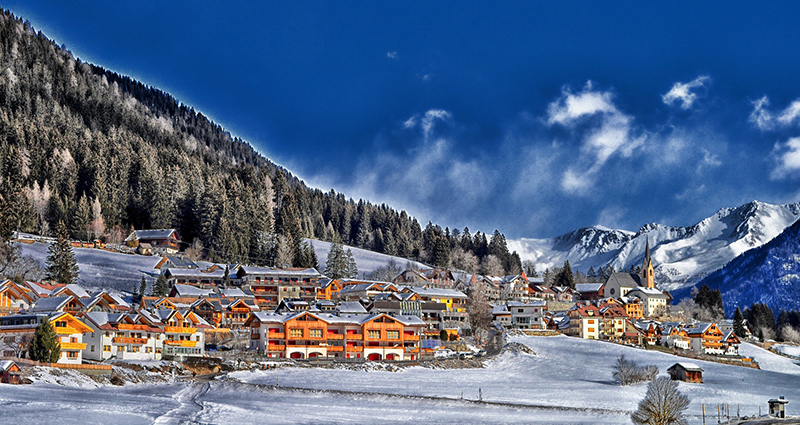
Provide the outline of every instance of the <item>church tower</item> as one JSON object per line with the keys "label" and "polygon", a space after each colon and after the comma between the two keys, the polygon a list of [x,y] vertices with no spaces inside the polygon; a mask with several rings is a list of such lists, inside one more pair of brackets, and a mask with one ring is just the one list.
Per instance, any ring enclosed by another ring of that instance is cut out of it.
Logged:
{"label": "church tower", "polygon": [[651,257],[649,243],[649,237],[647,237],[646,250],[641,271],[642,284],[646,284],[646,288],[655,288],[654,275],[654,270]]}

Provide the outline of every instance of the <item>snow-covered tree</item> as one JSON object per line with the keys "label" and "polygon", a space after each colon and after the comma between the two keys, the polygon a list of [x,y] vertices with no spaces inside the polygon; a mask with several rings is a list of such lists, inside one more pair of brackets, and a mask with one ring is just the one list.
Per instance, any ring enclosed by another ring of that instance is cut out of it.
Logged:
{"label": "snow-covered tree", "polygon": [[76,283],[79,270],[75,256],[68,236],[66,227],[63,222],[59,222],[56,227],[57,240],[49,245],[46,261],[47,278],[60,283],[68,284],[72,284]]}

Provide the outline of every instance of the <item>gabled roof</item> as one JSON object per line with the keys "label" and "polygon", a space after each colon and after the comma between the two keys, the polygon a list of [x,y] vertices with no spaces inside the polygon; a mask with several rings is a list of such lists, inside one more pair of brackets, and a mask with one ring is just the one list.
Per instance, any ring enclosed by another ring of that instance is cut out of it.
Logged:
{"label": "gabled roof", "polygon": [[641,294],[646,297],[651,298],[669,298],[664,292],[660,290],[655,288],[649,288],[640,286],[635,288],[628,292],[628,296],[637,296]]}
{"label": "gabled roof", "polygon": [[176,239],[178,237],[177,233],[175,229],[146,229],[142,230],[135,230],[132,234],[128,236],[125,241],[157,239],[166,239],[175,234]]}
{"label": "gabled roof", "polygon": [[624,287],[635,288],[642,285],[641,275],[633,273],[615,272],[610,275],[606,282],[607,284],[612,283],[616,283],[620,287]]}
{"label": "gabled roof", "polygon": [[340,302],[336,309],[339,313],[344,314],[367,314],[367,311],[360,302],[356,301],[350,302]]}
{"label": "gabled roof", "polygon": [[9,360],[3,360],[1,361],[0,362],[0,371],[6,372],[16,365],[15,361]]}
{"label": "gabled roof", "polygon": [[415,287],[411,286],[409,290],[421,296],[426,297],[437,297],[450,298],[465,299],[468,297],[463,293],[453,289],[435,288]]}
{"label": "gabled roof", "polygon": [[176,293],[178,297],[207,297],[213,295],[213,290],[205,289],[201,289],[197,287],[189,285],[179,284],[175,284],[172,291]]}
{"label": "gabled roof", "polygon": [[702,368],[697,365],[693,363],[687,362],[678,362],[673,365],[667,369],[667,371],[671,371],[679,367],[682,368],[687,371],[696,372],[702,372],[703,370]]}
{"label": "gabled roof", "polygon": [[90,294],[86,291],[80,286],[76,284],[68,284],[61,288],[52,291],[51,296],[59,296],[64,294],[73,295],[79,298],[91,298]]}
{"label": "gabled roof", "polygon": [[64,296],[60,296],[49,298],[43,298],[37,301],[33,307],[28,310],[32,313],[41,312],[50,312],[57,311],[67,305],[71,300],[76,298],[70,295],[66,295]]}
{"label": "gabled roof", "polygon": [[282,269],[266,267],[246,266],[240,266],[236,274],[241,277],[248,275],[279,275],[302,278],[303,277],[320,277],[321,275],[315,268],[308,268],[304,269],[300,268],[296,268]]}
{"label": "gabled roof", "polygon": [[575,285],[575,291],[582,293],[594,292],[598,292],[604,287],[605,283],[580,283]]}
{"label": "gabled roof", "polygon": [[227,289],[219,289],[219,293],[222,297],[229,298],[243,298],[247,297],[252,298],[254,297],[251,292],[249,295],[244,292],[239,288],[229,288]]}

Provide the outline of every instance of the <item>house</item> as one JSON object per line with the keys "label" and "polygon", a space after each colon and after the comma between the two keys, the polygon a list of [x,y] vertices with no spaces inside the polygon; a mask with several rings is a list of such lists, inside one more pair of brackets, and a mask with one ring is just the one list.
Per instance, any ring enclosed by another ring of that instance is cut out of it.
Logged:
{"label": "house", "polygon": [[721,339],[722,345],[723,355],[730,356],[739,356],[739,347],[741,343],[740,339],[739,339],[732,330],[728,332],[724,333],[722,340]]}
{"label": "house", "polygon": [[34,314],[19,314],[0,317],[0,349],[5,357],[9,353],[17,357],[29,344],[39,324],[46,320],[50,322],[54,329],[60,344],[61,353],[57,363],[64,364],[82,364],[82,351],[87,347],[83,340],[83,335],[92,331],[92,329],[69,313],[63,312],[49,312]]}
{"label": "house", "polygon": [[241,266],[236,268],[235,275],[240,282],[242,289],[248,289],[254,296],[257,304],[262,308],[276,307],[283,298],[301,298],[311,303],[316,299],[322,276],[315,268],[278,268]]}
{"label": "house", "polygon": [[555,292],[555,297],[556,301],[571,303],[576,302],[580,299],[580,294],[576,291],[568,286],[564,287],[554,287],[556,286],[550,288]]}
{"label": "house", "polygon": [[[138,248],[143,244],[147,244],[153,252],[161,252],[169,254],[175,254],[179,252],[181,242],[180,237],[175,229],[147,229],[143,230],[134,230],[124,241],[130,248]],[[145,255],[151,255],[152,253]]]}
{"label": "house", "polygon": [[671,380],[676,380],[693,383],[702,383],[703,381],[702,375],[703,369],[693,363],[685,362],[679,362],[666,369],[670,376]]}
{"label": "house", "polygon": [[714,323],[694,323],[684,327],[690,339],[690,345],[693,351],[699,354],[723,355],[725,352],[722,341],[724,335]]}
{"label": "house", "polygon": [[495,325],[499,325],[509,329],[512,325],[512,316],[506,304],[502,304],[493,306],[492,311],[493,322]]}
{"label": "house", "polygon": [[342,288],[342,286],[339,279],[332,279],[327,278],[319,280],[320,285],[317,291],[316,300],[333,300],[336,296],[338,299],[338,293]]}
{"label": "house", "polygon": [[101,361],[113,358],[120,360],[161,360],[165,335],[163,329],[157,325],[163,325],[152,316],[148,315],[144,311],[139,314],[96,312],[89,312],[83,317],[86,324],[93,329],[86,339],[87,345],[84,355],[87,359]]}
{"label": "house", "polygon": [[20,369],[17,364],[13,361],[9,360],[0,360],[0,383],[15,384],[21,384],[21,373]]}
{"label": "house", "polygon": [[628,297],[636,297],[642,299],[643,311],[644,317],[652,317],[659,316],[665,313],[670,298],[668,294],[658,289],[639,286],[626,293]]}
{"label": "house", "polygon": [[205,354],[204,331],[213,327],[199,316],[192,312],[187,310],[182,311],[166,309],[168,310],[155,310],[152,315],[160,323],[165,335],[163,342],[163,358],[172,358],[201,357]]}
{"label": "house", "polygon": [[511,317],[511,327],[518,329],[545,329],[546,327],[543,318],[547,308],[547,301],[531,301],[526,303],[517,301],[510,301],[506,303],[507,309],[510,313]]}
{"label": "house", "polygon": [[[170,286],[181,285],[196,286],[202,288],[206,288],[212,286],[221,286],[224,278],[224,268],[217,268],[204,270],[188,268],[165,268],[162,272]],[[230,276],[233,284],[235,276]]]}
{"label": "house", "polygon": [[686,350],[690,349],[690,339],[687,333],[681,324],[677,323],[665,323],[662,328],[661,342],[664,347],[676,348]]}
{"label": "house", "polygon": [[279,313],[253,312],[244,325],[250,329],[250,348],[271,357],[299,359],[320,358],[350,358],[370,360],[415,360],[419,358],[420,352],[419,344],[420,330],[425,326],[421,319],[415,316],[390,316],[386,314],[354,315],[338,315],[326,313],[314,313],[306,311],[297,313]]}
{"label": "house", "polygon": [[630,297],[624,296],[620,298],[623,302],[626,313],[630,318],[635,319],[642,319],[644,316],[644,310],[643,303],[641,299],[637,297]]}
{"label": "house", "polygon": [[36,295],[29,289],[23,286],[18,285],[14,282],[10,280],[0,281],[0,316],[2,316],[19,313],[22,310],[28,309],[35,301]]}
{"label": "house", "polygon": [[601,299],[605,297],[604,292],[605,283],[581,283],[575,285],[575,291],[579,293],[581,300],[596,300]]}
{"label": "house", "polygon": [[178,256],[163,256],[161,260],[154,266],[154,269],[165,270],[170,268],[179,269],[199,269],[199,266],[193,261],[187,258],[182,257]]}
{"label": "house", "polygon": [[542,285],[529,285],[528,289],[531,297],[540,298],[540,299],[556,301],[556,292],[548,286]]}
{"label": "house", "polygon": [[623,338],[625,332],[626,322],[628,316],[624,309],[620,304],[613,303],[611,304],[607,303],[600,308],[601,321],[600,334],[601,339],[619,340]]}
{"label": "house", "polygon": [[634,325],[628,327],[628,330],[635,330],[640,333],[641,340],[648,345],[655,345],[661,341],[663,332],[660,323],[650,320],[640,320],[627,323]]}
{"label": "house", "polygon": [[599,339],[599,334],[602,317],[598,308],[595,305],[578,304],[567,312],[569,319],[569,327],[567,331],[567,335],[580,337],[586,339]]}

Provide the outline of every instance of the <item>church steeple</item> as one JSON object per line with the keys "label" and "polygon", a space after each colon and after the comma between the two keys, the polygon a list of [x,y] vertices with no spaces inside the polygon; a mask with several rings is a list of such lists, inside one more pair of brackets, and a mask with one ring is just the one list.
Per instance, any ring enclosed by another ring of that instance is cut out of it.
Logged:
{"label": "church steeple", "polygon": [[641,277],[647,288],[655,288],[654,279],[654,269],[651,256],[649,244],[649,236],[647,236],[645,253],[643,263],[641,270]]}

